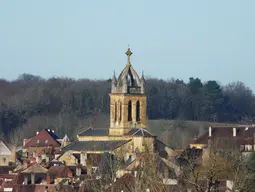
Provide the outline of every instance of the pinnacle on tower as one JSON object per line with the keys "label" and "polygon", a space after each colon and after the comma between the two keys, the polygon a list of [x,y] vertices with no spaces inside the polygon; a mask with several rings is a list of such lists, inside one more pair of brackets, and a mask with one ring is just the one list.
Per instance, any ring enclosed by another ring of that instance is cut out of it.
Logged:
{"label": "pinnacle on tower", "polygon": [[114,70],[112,81],[113,84],[116,84],[117,80],[116,75]]}
{"label": "pinnacle on tower", "polygon": [[144,74],[143,70],[142,72],[141,81],[145,81]]}

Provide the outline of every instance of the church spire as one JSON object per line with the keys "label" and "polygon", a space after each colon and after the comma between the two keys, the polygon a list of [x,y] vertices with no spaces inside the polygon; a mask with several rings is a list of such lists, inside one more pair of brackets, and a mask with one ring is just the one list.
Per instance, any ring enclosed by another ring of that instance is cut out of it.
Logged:
{"label": "church spire", "polygon": [[132,53],[129,47],[127,51],[126,50],[126,54],[128,57],[128,61],[127,65],[131,65],[130,56],[131,58]]}
{"label": "church spire", "polygon": [[110,94],[110,127],[109,134],[112,135],[118,135],[118,136],[127,134],[133,128],[134,124],[136,128],[146,128],[147,120],[147,115],[146,111],[147,107],[146,101],[147,102],[145,82],[144,79],[144,75],[142,72],[142,78],[139,77],[135,70],[132,66],[130,61],[132,53],[129,46],[125,54],[127,55],[127,63],[125,67],[120,74],[117,79],[116,79],[118,83],[114,84],[115,79],[114,75],[113,77],[112,90]]}

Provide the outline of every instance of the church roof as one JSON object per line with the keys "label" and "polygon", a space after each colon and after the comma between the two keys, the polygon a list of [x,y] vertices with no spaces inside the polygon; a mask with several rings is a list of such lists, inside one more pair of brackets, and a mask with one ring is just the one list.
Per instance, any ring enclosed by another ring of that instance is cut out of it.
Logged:
{"label": "church roof", "polygon": [[126,143],[127,143],[132,140],[119,140],[101,141],[82,141],[76,140],[62,149],[64,151],[72,150],[75,151],[111,151],[121,146]]}
{"label": "church roof", "polygon": [[130,82],[129,83],[130,86],[139,86],[140,84],[140,79],[138,75],[132,66],[131,67],[130,57],[132,54],[131,50],[130,49],[129,47],[126,53],[126,54],[128,57],[128,61],[126,66],[121,73],[118,78],[118,83],[121,84],[122,84],[124,80],[125,82],[125,78],[130,77],[128,78]]}
{"label": "church roof", "polygon": [[127,135],[132,136],[136,136],[151,137],[155,137],[155,135],[154,135],[147,130],[143,128],[134,128],[130,130],[127,134]]}
{"label": "church roof", "polygon": [[109,135],[109,129],[103,128],[91,128],[93,127],[89,128],[85,130],[78,134],[78,136],[105,136]]}
{"label": "church roof", "polygon": [[128,78],[130,82],[127,83],[131,86],[140,86],[140,79],[138,75],[134,69],[130,64],[127,64],[126,66],[120,74],[118,78],[118,81],[119,85],[122,85],[124,80],[126,79],[124,78]]}
{"label": "church roof", "polygon": [[126,65],[125,67],[117,78],[116,79],[115,72],[114,73],[112,80],[112,93],[125,93],[140,94],[144,94],[145,92],[144,86],[145,84],[144,76],[142,73],[142,78],[139,77],[139,76],[131,64],[130,58],[132,54],[132,53],[129,47],[126,53],[127,57],[128,55],[128,60]]}

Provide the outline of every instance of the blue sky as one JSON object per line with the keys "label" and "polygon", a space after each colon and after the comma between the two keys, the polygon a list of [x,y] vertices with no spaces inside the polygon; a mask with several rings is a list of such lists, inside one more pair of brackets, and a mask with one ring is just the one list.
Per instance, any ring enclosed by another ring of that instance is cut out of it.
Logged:
{"label": "blue sky", "polygon": [[68,1],[64,0],[46,0],[42,1],[28,0],[0,0],[0,78],[11,80],[16,78],[23,73],[29,73],[47,78],[54,76],[81,78],[106,79],[111,77],[114,70],[119,73],[126,63],[126,57],[125,52],[129,43],[133,53],[131,62],[139,74],[144,70],[146,76],[151,76],[166,79],[174,77],[186,80],[190,77],[200,77],[203,81],[212,80],[218,80],[223,84],[239,80],[255,90],[255,83],[254,78],[255,64],[255,27],[254,22],[255,14],[254,10],[255,0],[161,0],[157,1],[147,0],[130,0],[126,1],[118,0],[99,1],[83,0]]}

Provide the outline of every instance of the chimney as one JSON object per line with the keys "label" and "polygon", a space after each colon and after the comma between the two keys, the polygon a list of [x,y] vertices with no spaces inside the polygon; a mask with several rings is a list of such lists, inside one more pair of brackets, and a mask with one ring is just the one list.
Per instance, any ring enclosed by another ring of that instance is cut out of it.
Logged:
{"label": "chimney", "polygon": [[233,137],[236,137],[236,128],[233,128]]}
{"label": "chimney", "polygon": [[213,128],[209,127],[209,137],[213,136],[212,135],[212,129]]}
{"label": "chimney", "polygon": [[23,139],[23,148],[25,145],[25,141],[28,139]]}
{"label": "chimney", "polygon": [[137,177],[137,171],[134,171],[134,177]]}

